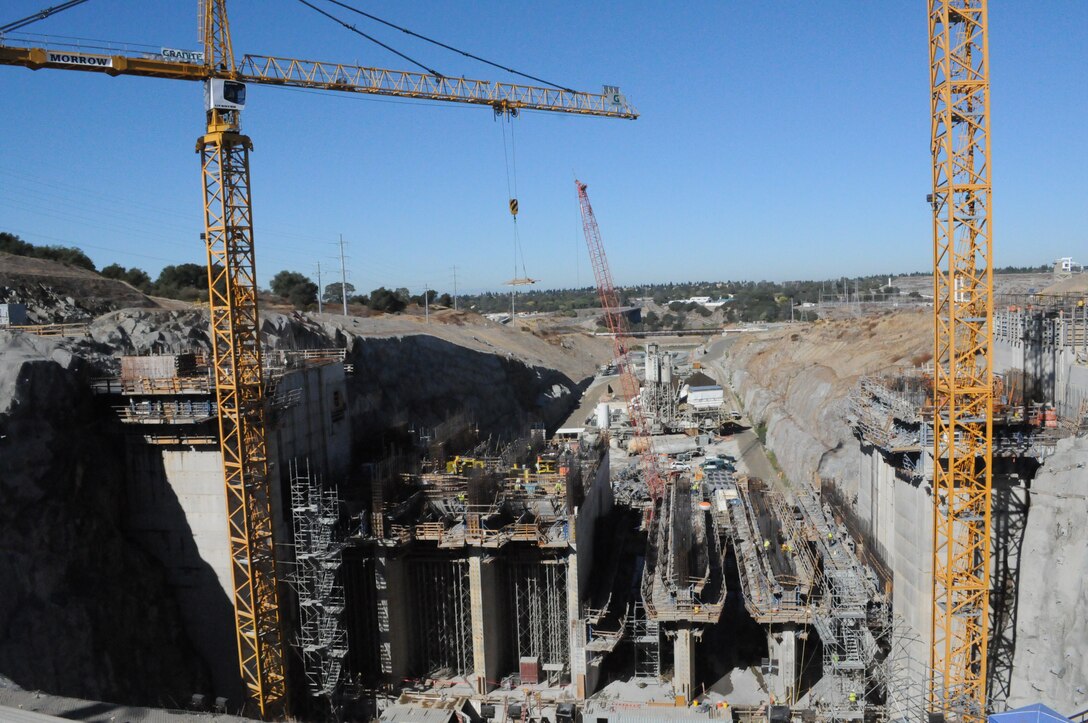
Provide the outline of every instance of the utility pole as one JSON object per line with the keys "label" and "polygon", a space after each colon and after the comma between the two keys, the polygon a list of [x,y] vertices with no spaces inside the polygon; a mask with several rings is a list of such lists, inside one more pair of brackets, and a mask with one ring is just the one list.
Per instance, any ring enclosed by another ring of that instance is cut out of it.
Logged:
{"label": "utility pole", "polygon": [[454,310],[457,311],[458,309],[458,298],[457,275],[457,268],[455,264],[453,267],[453,292]]}
{"label": "utility pole", "polygon": [[320,261],[318,261],[317,264],[318,304],[319,309],[319,314],[323,312],[323,294],[322,277]]}
{"label": "utility pole", "polygon": [[339,239],[340,254],[341,274],[341,286],[343,310],[343,315],[348,316],[347,303],[346,280],[346,272],[344,252],[344,243],[342,234],[340,234]]}
{"label": "utility pole", "polygon": [[429,324],[429,284],[425,284],[424,293],[425,319],[425,323]]}

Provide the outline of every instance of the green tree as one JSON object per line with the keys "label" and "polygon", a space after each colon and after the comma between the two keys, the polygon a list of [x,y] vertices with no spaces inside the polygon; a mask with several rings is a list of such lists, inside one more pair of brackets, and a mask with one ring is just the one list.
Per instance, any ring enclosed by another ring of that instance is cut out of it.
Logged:
{"label": "green tree", "polygon": [[205,266],[192,263],[184,263],[177,265],[169,265],[164,267],[155,282],[156,290],[165,289],[194,289],[207,292],[208,286],[208,274]]}
{"label": "green tree", "polygon": [[36,246],[23,240],[17,235],[6,232],[0,232],[0,251],[17,255],[56,261],[94,271],[96,267],[92,260],[82,251],[78,248],[53,245]]}
{"label": "green tree", "polygon": [[134,267],[125,271],[124,280],[132,286],[139,289],[145,293],[150,293],[152,286],[150,276],[144,270]]}
{"label": "green tree", "polygon": [[356,289],[351,283],[347,283],[342,286],[341,282],[335,282],[325,286],[322,298],[327,303],[333,303],[343,301],[342,289],[346,289],[349,302]]}
{"label": "green tree", "polygon": [[381,311],[391,313],[395,313],[404,309],[407,304],[405,300],[401,299],[397,293],[383,287],[379,287],[370,293],[369,307],[377,311]]}
{"label": "green tree", "polygon": [[448,307],[453,307],[453,299],[449,293],[444,293],[436,299],[436,303],[443,306]]}
{"label": "green tree", "polygon": [[297,308],[304,308],[316,303],[318,288],[316,284],[304,275],[298,272],[282,270],[271,279],[271,290],[277,295],[287,300]]}
{"label": "green tree", "polygon": [[125,267],[116,263],[112,263],[103,268],[100,272],[101,275],[107,278],[122,280],[124,279],[126,271]]}
{"label": "green tree", "polygon": [[141,269],[134,267],[127,269],[123,266],[119,264],[113,263],[103,268],[99,273],[104,277],[123,281],[145,293],[150,293],[152,286],[151,280],[148,274]]}

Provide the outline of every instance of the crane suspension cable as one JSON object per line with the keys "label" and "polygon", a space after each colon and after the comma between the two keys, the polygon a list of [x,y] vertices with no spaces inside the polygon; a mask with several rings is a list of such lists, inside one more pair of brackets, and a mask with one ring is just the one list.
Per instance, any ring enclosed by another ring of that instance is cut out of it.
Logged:
{"label": "crane suspension cable", "polygon": [[568,92],[576,92],[571,89],[483,58],[468,52],[415,32],[409,29],[390,22],[347,4],[338,0],[326,0],[331,3],[414,37],[477,61],[519,76]]}
{"label": "crane suspension cable", "polygon": [[16,30],[36,22],[47,18],[54,14],[71,8],[87,2],[87,0],[71,0],[56,6],[48,7],[30,15],[15,21],[13,21],[0,27],[0,34]]}
{"label": "crane suspension cable", "polygon": [[306,0],[297,0],[302,4],[325,16],[349,30],[361,36],[420,68],[433,75],[443,78],[447,77],[442,73],[419,62],[407,55],[402,53],[362,31],[355,26],[314,5]]}

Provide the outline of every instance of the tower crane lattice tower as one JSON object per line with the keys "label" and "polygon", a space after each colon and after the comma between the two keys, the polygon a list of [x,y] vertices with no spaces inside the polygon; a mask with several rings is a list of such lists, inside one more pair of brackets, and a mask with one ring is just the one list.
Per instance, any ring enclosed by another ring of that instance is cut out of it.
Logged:
{"label": "tower crane lattice tower", "polygon": [[602,242],[600,231],[587,192],[587,185],[577,180],[576,184],[585,236],[597,287],[598,295],[613,342],[614,356],[617,362],[621,388],[635,433],[634,438],[641,448],[640,455],[640,466],[652,500],[657,501],[664,489],[664,483],[652,447],[650,425],[639,405],[639,384],[631,366],[629,357],[630,335],[626,320],[622,313]]}
{"label": "tower crane lattice tower", "polygon": [[[213,358],[227,504],[237,643],[241,676],[248,695],[262,718],[279,717],[286,713],[288,693],[284,635],[273,532],[273,502],[268,463],[267,404],[261,357],[249,167],[250,139],[241,133],[240,114],[245,104],[245,83],[251,83],[480,105],[505,113],[530,110],[627,119],[639,117],[615,87],[607,86],[601,95],[560,88],[522,85],[336,63],[247,54],[235,60],[225,0],[197,0],[205,56],[203,62],[142,55],[103,55],[30,46],[0,35],[0,65],[85,71],[204,82],[207,102],[206,133],[198,140],[196,150],[201,156]],[[8,31],[81,3],[69,2],[5,27]]]}
{"label": "tower crane lattice tower", "polygon": [[990,573],[990,506],[992,479],[992,323],[993,309],[987,0],[929,0],[929,28],[933,180],[934,295],[933,588],[930,710],[961,721],[985,721]]}

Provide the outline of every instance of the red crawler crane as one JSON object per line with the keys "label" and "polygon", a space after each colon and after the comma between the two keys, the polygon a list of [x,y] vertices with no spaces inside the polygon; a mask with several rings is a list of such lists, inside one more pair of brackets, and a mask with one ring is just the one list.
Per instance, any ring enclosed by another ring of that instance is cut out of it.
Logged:
{"label": "red crawler crane", "polygon": [[587,194],[587,185],[575,179],[578,194],[584,231],[599,297],[608,327],[613,339],[615,357],[617,361],[622,391],[635,432],[635,447],[640,449],[640,465],[652,500],[657,501],[664,491],[664,482],[657,465],[657,459],[653,452],[649,425],[638,403],[639,383],[631,368],[629,357],[630,335],[626,319],[622,313],[601,239],[599,228]]}

